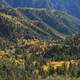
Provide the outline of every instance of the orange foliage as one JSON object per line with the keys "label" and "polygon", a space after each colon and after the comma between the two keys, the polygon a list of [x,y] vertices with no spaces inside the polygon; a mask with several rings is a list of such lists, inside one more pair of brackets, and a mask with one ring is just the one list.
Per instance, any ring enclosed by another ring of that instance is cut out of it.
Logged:
{"label": "orange foliage", "polygon": [[9,54],[4,51],[0,51],[0,56],[4,57],[2,56],[8,56]]}

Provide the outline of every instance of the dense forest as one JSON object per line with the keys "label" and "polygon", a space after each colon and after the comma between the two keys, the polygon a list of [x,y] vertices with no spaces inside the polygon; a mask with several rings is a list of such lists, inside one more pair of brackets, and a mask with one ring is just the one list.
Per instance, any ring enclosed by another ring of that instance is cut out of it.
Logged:
{"label": "dense forest", "polygon": [[[55,8],[55,10],[49,11],[50,7],[48,7],[48,3],[47,2],[45,3],[45,0],[39,4],[40,0],[36,1],[35,6],[33,6],[32,2],[33,0],[26,2],[27,0],[20,2],[17,0],[14,3],[14,0],[5,0],[8,2],[1,2],[4,0],[1,0],[0,3],[0,80],[80,80],[80,27],[79,10],[78,6],[75,5],[73,1],[72,5],[79,11],[75,13],[74,14],[75,8],[73,11],[72,6],[69,8],[67,6],[68,3],[70,7],[70,3],[74,0],[67,1],[69,2],[63,0],[64,2],[58,0],[56,5],[56,0],[55,0],[51,2],[55,4],[53,7],[53,4],[51,9]],[[75,4],[76,3],[80,2],[77,0],[76,0]],[[66,8],[63,11],[63,7]],[[62,7],[61,6],[62,4],[64,6]],[[11,4],[11,5],[8,4],[12,3]],[[67,12],[64,11],[68,10],[67,11]],[[60,3],[61,5],[58,4]],[[25,5],[28,4],[27,6]],[[47,5],[47,9],[46,7]]]}

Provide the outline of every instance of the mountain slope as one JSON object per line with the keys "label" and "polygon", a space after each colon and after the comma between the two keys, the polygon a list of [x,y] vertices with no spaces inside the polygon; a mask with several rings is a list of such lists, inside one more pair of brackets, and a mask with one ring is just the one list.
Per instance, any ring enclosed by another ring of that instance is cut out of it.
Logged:
{"label": "mountain slope", "polygon": [[4,9],[0,10],[0,12],[7,14],[9,15],[7,16],[17,17],[19,22],[25,26],[24,28],[27,26],[30,31],[28,32],[30,32],[29,36],[33,36],[32,35],[39,38],[39,37],[42,38],[48,39],[50,38],[54,39],[55,37],[65,39],[66,36],[68,36],[79,33],[80,31],[80,20],[77,18],[66,13],[56,10],[52,13],[48,13],[50,12],[44,8],[12,8],[14,9],[10,8],[6,8],[8,9]]}
{"label": "mountain slope", "polygon": [[[52,14],[47,11],[46,9],[42,8],[38,9],[34,8],[23,8],[25,9],[21,8],[14,8],[16,9],[12,9],[8,11],[8,14],[18,16],[16,12],[17,11],[18,11],[23,15],[26,17],[27,17],[34,22],[41,23],[43,25],[45,25],[43,26],[49,29],[53,31],[52,32],[53,34],[57,33],[60,34],[60,32],[62,36],[63,34],[66,35],[72,35],[80,32],[80,20],[75,17],[63,12],[59,11],[57,11],[57,10],[52,13]],[[38,27],[41,28],[41,27],[42,26]]]}
{"label": "mountain slope", "polygon": [[2,13],[0,13],[0,36],[4,37],[13,38],[17,38],[15,37],[19,38],[23,37],[23,35],[25,32],[26,28],[24,28],[24,25],[18,21],[17,22],[17,18],[15,17],[10,16]]}
{"label": "mountain slope", "polygon": [[76,1],[72,0],[59,0],[55,1],[57,0],[52,0],[53,5],[52,3],[52,5],[55,9],[63,11],[68,13],[79,18],[80,18],[80,0],[74,0]]}
{"label": "mountain slope", "polygon": [[26,20],[22,19],[8,15],[1,13],[0,14],[0,35],[1,37],[14,38],[28,38],[35,37],[39,38],[48,39],[49,37],[49,39],[55,36],[56,37],[58,37],[54,34],[52,34],[48,33],[45,29],[45,31],[37,27],[37,25],[32,24],[27,21],[29,20],[24,21]]}
{"label": "mountain slope", "polygon": [[70,14],[79,18],[80,18],[80,0],[74,0],[76,1],[72,0],[41,0],[43,1],[39,0],[15,0],[17,1],[13,0],[6,0],[9,4],[10,5],[14,7],[30,7],[43,8],[48,8],[48,7],[52,9],[55,9],[66,12]]}

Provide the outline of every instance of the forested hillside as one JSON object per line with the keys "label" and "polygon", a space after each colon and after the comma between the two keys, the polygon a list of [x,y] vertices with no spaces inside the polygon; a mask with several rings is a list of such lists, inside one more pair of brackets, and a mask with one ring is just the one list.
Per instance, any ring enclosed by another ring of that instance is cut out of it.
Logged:
{"label": "forested hillside", "polygon": [[80,12],[79,7],[80,1],[78,0],[75,1],[71,0],[42,0],[44,1],[38,0],[0,0],[0,80],[80,80],[80,18],[79,20]]}

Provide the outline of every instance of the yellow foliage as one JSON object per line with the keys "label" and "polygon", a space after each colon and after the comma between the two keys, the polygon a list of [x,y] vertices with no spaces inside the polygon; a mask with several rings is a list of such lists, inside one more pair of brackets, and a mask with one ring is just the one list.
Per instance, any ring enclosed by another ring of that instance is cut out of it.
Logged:
{"label": "yellow foliage", "polygon": [[39,74],[39,70],[37,69],[36,69],[31,72],[34,74]]}
{"label": "yellow foliage", "polygon": [[73,60],[69,60],[71,61],[51,61],[46,64],[49,66],[50,66],[55,70],[58,68],[62,68],[64,64],[65,66],[66,64],[66,69],[69,69],[69,65],[72,64],[78,65],[76,64],[78,64],[77,61]]}
{"label": "yellow foliage", "polygon": [[21,59],[15,59],[13,56],[12,58],[11,56],[10,61],[15,62],[16,65],[24,65],[24,61]]}
{"label": "yellow foliage", "polygon": [[48,71],[49,70],[49,66],[47,65],[43,65],[42,67],[43,71]]}
{"label": "yellow foliage", "polygon": [[19,60],[15,60],[16,65],[24,65],[24,61],[20,59]]}

